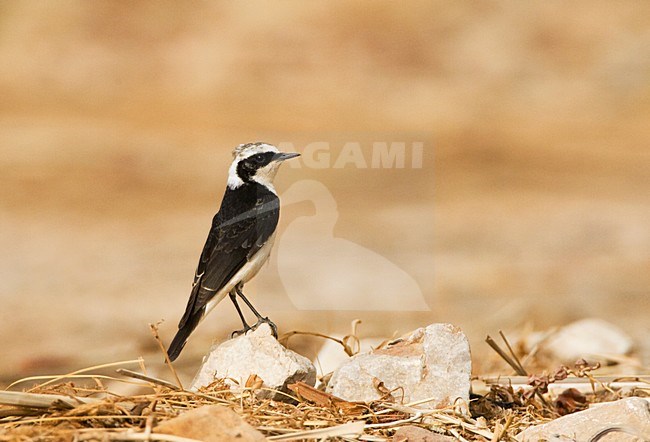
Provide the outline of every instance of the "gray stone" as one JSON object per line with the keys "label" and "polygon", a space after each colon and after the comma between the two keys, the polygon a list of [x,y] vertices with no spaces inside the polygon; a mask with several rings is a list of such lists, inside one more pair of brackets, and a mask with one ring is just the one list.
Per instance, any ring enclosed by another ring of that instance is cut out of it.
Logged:
{"label": "gray stone", "polygon": [[607,359],[607,355],[624,355],[630,352],[633,346],[633,340],[618,327],[604,320],[595,318],[588,318],[574,322],[563,327],[548,337],[541,345],[541,350],[553,357],[565,363],[570,364],[581,358],[591,361]]}
{"label": "gray stone", "polygon": [[418,406],[422,408],[438,408],[452,404],[459,398],[468,403],[469,399],[471,368],[471,361],[469,345],[467,339],[460,329],[450,324],[433,324],[423,328],[417,329],[408,337],[388,347],[357,355],[337,368],[327,386],[327,392],[349,401],[362,401],[367,402],[379,399],[389,391],[398,402],[409,403],[426,399],[433,399]]}
{"label": "gray stone", "polygon": [[[301,381],[313,386],[316,380],[316,371],[314,365],[306,358],[284,347],[272,336],[270,327],[266,324],[262,324],[256,329],[238,337],[213,346],[208,354],[204,359],[202,365],[192,383],[190,389],[195,391],[212,383],[216,379],[224,379],[226,384],[233,390],[241,390],[252,375],[257,375],[263,382],[264,387],[288,393],[287,385]],[[286,396],[259,389],[258,396],[282,400]]]}
{"label": "gray stone", "polygon": [[[154,428],[154,433],[168,434],[190,439],[199,440],[205,442],[259,442],[266,441],[265,436],[247,423],[236,413],[231,409],[218,405],[211,405],[198,408],[184,413],[170,420],[163,422]],[[157,440],[153,434],[151,440]]]}
{"label": "gray stone", "polygon": [[606,433],[597,440],[601,442],[624,441],[639,441],[650,440],[650,400],[643,398],[629,398],[602,404],[597,404],[586,410],[567,415],[547,423],[528,428],[516,436],[516,440],[523,442],[536,442],[541,440],[561,442],[578,441],[588,441],[600,434]]}

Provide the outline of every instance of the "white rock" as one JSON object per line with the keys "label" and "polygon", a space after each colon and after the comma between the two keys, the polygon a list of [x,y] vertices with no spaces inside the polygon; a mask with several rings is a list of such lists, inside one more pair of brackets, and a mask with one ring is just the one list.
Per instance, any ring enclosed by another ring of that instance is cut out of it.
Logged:
{"label": "white rock", "polygon": [[[332,372],[338,367],[351,358],[345,352],[341,344],[331,340],[325,340],[314,361],[315,364],[322,374],[326,374]],[[369,351],[373,348],[377,347],[387,339],[384,338],[361,338],[359,344],[360,352],[365,352]],[[342,340],[343,336],[334,336]]]}
{"label": "white rock", "polygon": [[432,398],[432,401],[420,405],[421,408],[437,408],[452,404],[459,398],[468,403],[471,371],[471,361],[469,345],[467,339],[460,329],[450,324],[433,324],[423,328],[417,329],[407,338],[391,346],[355,356],[335,370],[327,388],[329,393],[350,401],[370,401],[380,399],[383,394],[376,388],[377,382],[383,382],[383,386],[392,392],[393,397],[406,403]]}
{"label": "white rock", "polygon": [[[251,375],[256,375],[263,380],[264,387],[289,393],[286,385],[301,381],[313,386],[316,380],[316,371],[314,365],[306,358],[284,347],[272,336],[270,327],[266,324],[262,324],[256,329],[238,337],[213,346],[208,355],[204,358],[202,366],[193,381],[190,388],[195,391],[210,384],[216,379],[223,379],[234,390],[241,390]],[[285,397],[280,394],[274,394],[265,390],[260,390],[258,394],[264,397],[269,397],[281,400]]]}
{"label": "white rock", "polygon": [[535,442],[543,440],[551,442],[588,441],[610,428],[610,432],[598,439],[602,442],[619,441],[635,441],[650,440],[650,400],[643,398],[628,398],[604,404],[598,404],[589,409],[564,416],[547,423],[529,428],[517,435],[516,440],[523,442]]}
{"label": "white rock", "polygon": [[557,359],[570,364],[581,358],[591,361],[607,359],[607,355],[625,355],[631,351],[633,344],[632,339],[615,325],[601,319],[589,318],[577,321],[561,328],[546,339],[542,344],[542,351],[546,352]]}

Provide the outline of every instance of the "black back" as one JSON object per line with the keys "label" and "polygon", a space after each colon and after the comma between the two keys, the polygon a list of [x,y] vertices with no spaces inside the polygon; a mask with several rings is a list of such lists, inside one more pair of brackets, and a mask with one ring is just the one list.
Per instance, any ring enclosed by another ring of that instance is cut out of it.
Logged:
{"label": "black back", "polygon": [[[168,351],[171,360],[175,359],[181,351],[188,336],[198,324],[204,313],[206,305],[234,276],[267,241],[275,230],[279,217],[279,199],[276,194],[257,182],[245,180],[243,184],[235,189],[227,188],[220,209],[213,219],[212,226],[205,244],[198,264],[190,297],[184,314],[179,323],[179,330]],[[242,162],[237,166],[242,167]]]}

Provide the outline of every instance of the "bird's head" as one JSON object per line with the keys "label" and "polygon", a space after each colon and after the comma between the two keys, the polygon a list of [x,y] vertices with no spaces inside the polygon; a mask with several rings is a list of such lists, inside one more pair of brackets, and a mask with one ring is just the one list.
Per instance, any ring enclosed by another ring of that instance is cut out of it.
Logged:
{"label": "bird's head", "polygon": [[239,145],[233,152],[234,158],[229,171],[228,185],[232,190],[246,183],[256,182],[265,186],[273,191],[273,180],[281,163],[285,160],[299,156],[299,153],[283,153],[279,151],[277,147],[266,143],[258,142]]}

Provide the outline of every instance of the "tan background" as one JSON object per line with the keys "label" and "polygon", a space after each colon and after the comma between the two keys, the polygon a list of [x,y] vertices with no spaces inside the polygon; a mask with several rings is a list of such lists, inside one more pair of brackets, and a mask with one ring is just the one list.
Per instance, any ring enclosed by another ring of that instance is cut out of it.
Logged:
{"label": "tan background", "polygon": [[[606,317],[633,335],[647,359],[650,333],[650,123],[650,4],[646,2],[320,2],[191,2],[26,1],[0,3],[0,343],[0,380],[40,372],[51,373],[145,355],[149,364],[160,363],[146,324],[165,318],[160,334],[168,342],[184,307],[195,263],[224,186],[232,147],[253,139],[301,144],[325,140],[369,142],[396,134],[405,141],[425,141],[424,167],[418,170],[282,169],[276,184],[280,192],[301,179],[316,179],[328,186],[338,205],[339,218],[333,233],[385,256],[417,280],[431,312],[297,311],[286,298],[274,258],[250,288],[251,298],[286,331],[295,328],[345,333],[352,318],[363,318],[362,334],[387,336],[435,321],[454,322],[469,333],[476,356],[484,353],[483,335],[530,325],[541,328],[588,316]],[[189,372],[214,337],[222,339],[238,325],[232,306],[223,304],[194,335],[178,364]],[[283,210],[281,230],[314,208],[303,202]],[[309,272],[309,246],[293,251],[306,262],[299,272]],[[362,265],[353,271],[371,274],[373,269]],[[351,275],[335,275],[343,287]],[[372,303],[372,293],[355,293]]]}

